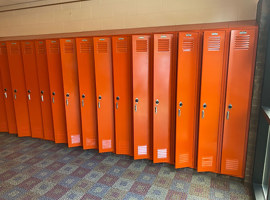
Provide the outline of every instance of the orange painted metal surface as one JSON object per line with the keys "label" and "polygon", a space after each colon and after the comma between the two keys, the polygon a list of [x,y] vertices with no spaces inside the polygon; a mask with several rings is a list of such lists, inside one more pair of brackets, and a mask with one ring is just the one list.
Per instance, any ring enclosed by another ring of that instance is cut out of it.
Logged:
{"label": "orange painted metal surface", "polygon": [[21,49],[24,67],[24,73],[26,85],[27,94],[28,102],[28,106],[32,136],[34,138],[44,138],[43,129],[42,114],[40,100],[40,90],[39,86],[37,69],[35,51],[35,46],[34,41],[22,41],[21,44]]}
{"label": "orange painted metal surface", "polygon": [[67,126],[68,146],[71,147],[82,146],[82,135],[81,124],[80,101],[79,87],[78,72],[77,64],[76,49],[76,43],[75,39],[60,39],[61,54],[62,68],[63,82],[65,99],[66,122]]}
{"label": "orange painted metal surface", "polygon": [[198,120],[199,109],[199,91],[201,64],[201,59],[200,55],[201,47],[201,37],[200,32],[180,32],[178,42],[178,59],[177,82],[177,94],[176,117],[176,141],[175,164],[175,168],[181,168],[185,167],[196,168],[197,150]]}
{"label": "orange painted metal surface", "polygon": [[[1,94],[0,97],[0,112],[1,110],[0,115],[0,132],[6,132],[10,131],[8,129],[8,124],[6,112],[5,102],[4,97],[5,99],[4,95]],[[0,78],[0,91],[3,91],[2,82]]]}
{"label": "orange painted metal surface", "polygon": [[250,112],[251,101],[253,81],[255,62],[256,49],[257,29],[244,30],[231,30],[231,36],[228,71],[225,114],[224,129],[223,137],[222,158],[221,173],[234,176],[244,178],[246,156],[247,142],[249,126]]}
{"label": "orange painted metal surface", "polygon": [[226,80],[226,75],[227,69],[226,65],[227,57],[227,45],[229,40],[226,35],[226,31],[220,30],[215,30],[211,31],[205,31],[204,34],[203,53],[202,70],[201,87],[200,110],[199,134],[198,149],[198,165],[197,169],[199,172],[204,171],[219,172],[220,162],[220,150],[222,129],[224,108],[225,90],[224,92],[225,85],[224,80]]}
{"label": "orange painted metal surface", "polygon": [[175,87],[175,68],[174,57],[176,45],[176,39],[175,35],[171,34],[154,34],[154,57],[153,78],[154,76],[153,85],[153,91],[154,89],[153,98],[153,159],[154,163],[165,162],[170,163],[174,163],[174,152],[175,134],[174,130],[175,116],[174,112],[175,108],[175,100],[174,95],[176,92],[174,91]]}
{"label": "orange painted metal surface", "polygon": [[132,112],[132,57],[131,36],[112,36],[113,61],[114,98],[115,105],[114,109],[115,117],[115,138],[116,154],[123,154],[133,156],[133,134],[132,119],[133,121]]}
{"label": "orange painted metal surface", "polygon": [[52,109],[51,104],[50,91],[49,78],[47,61],[46,48],[45,40],[38,40],[40,41],[35,41],[35,49],[36,57],[37,69],[39,85],[40,89],[39,93],[41,102],[42,115],[43,125],[44,135],[44,139],[54,141],[54,132],[53,128]]}
{"label": "orange painted metal surface", "polygon": [[78,67],[79,83],[80,88],[81,108],[82,131],[83,141],[83,149],[98,149],[98,139],[97,120],[96,99],[95,76],[94,53],[93,38],[76,38],[77,52]]}
{"label": "orange painted metal surface", "polygon": [[4,100],[8,125],[8,131],[10,134],[14,134],[17,133],[17,128],[15,112],[14,107],[13,96],[11,83],[10,72],[9,68],[7,52],[6,43],[2,42],[0,45],[0,72],[1,76],[2,84],[1,96],[4,95]]}
{"label": "orange painted metal surface", "polygon": [[14,103],[17,126],[18,137],[28,136],[31,136],[31,131],[29,115],[26,88],[24,73],[24,69],[23,64],[21,50],[20,46],[20,42],[16,41],[11,41],[13,42],[7,42],[7,48],[9,65],[11,81],[13,92]]}
{"label": "orange painted metal surface", "polygon": [[152,111],[153,107],[152,102],[152,61],[151,57],[152,49],[152,39],[150,35],[132,35],[132,50],[133,58],[132,56],[133,64],[133,123],[134,155],[134,159],[152,159],[153,151],[153,142]]}
{"label": "orange painted metal surface", "polygon": [[99,152],[115,152],[114,133],[114,110],[113,87],[113,76],[111,44],[111,38],[107,37],[94,37],[94,47],[95,67],[96,89],[97,108],[98,122],[98,132],[99,148]]}
{"label": "orange painted metal surface", "polygon": [[61,59],[60,52],[60,47],[59,40],[46,40],[46,49],[47,53],[48,69],[50,86],[51,96],[51,101],[53,120],[54,129],[55,143],[67,143],[66,117],[65,116],[64,93],[62,77]]}

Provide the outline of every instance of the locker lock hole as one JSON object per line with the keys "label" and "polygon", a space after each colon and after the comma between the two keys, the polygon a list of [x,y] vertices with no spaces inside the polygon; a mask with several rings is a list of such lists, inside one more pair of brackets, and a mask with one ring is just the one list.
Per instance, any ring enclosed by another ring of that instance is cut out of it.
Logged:
{"label": "locker lock hole", "polygon": [[71,95],[68,93],[67,92],[66,97],[69,97]]}
{"label": "locker lock hole", "polygon": [[157,106],[159,104],[159,100],[157,99],[155,103],[156,103]]}
{"label": "locker lock hole", "polygon": [[26,91],[29,93],[31,93],[31,90]]}
{"label": "locker lock hole", "polygon": [[181,103],[180,101],[179,106],[182,107],[183,105],[182,101]]}
{"label": "locker lock hole", "polygon": [[135,103],[138,103],[139,99],[137,97],[135,100]]}
{"label": "locker lock hole", "polygon": [[83,93],[82,98],[85,98],[85,94],[84,95]]}
{"label": "locker lock hole", "polygon": [[14,92],[16,93],[17,91],[15,88]]}
{"label": "locker lock hole", "polygon": [[44,94],[44,91],[41,91],[41,94]]}
{"label": "locker lock hole", "polygon": [[102,98],[100,94],[98,98],[100,101]]}
{"label": "locker lock hole", "polygon": [[55,92],[52,92],[52,95],[55,95]]}
{"label": "locker lock hole", "polygon": [[116,100],[120,100],[120,97],[118,96],[117,95]]}
{"label": "locker lock hole", "polygon": [[230,103],[228,106],[228,109],[231,109],[232,107],[232,105]]}
{"label": "locker lock hole", "polygon": [[203,105],[203,108],[206,108],[207,106],[205,102]]}
{"label": "locker lock hole", "polygon": [[5,87],[4,91],[6,92],[7,90]]}

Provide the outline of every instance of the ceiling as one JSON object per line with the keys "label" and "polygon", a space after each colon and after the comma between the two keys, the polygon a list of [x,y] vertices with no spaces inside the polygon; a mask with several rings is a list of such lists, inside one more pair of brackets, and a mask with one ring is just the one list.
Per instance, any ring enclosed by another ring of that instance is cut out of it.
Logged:
{"label": "ceiling", "polygon": [[30,3],[43,1],[45,0],[0,0],[0,7],[5,6],[11,6],[21,4]]}

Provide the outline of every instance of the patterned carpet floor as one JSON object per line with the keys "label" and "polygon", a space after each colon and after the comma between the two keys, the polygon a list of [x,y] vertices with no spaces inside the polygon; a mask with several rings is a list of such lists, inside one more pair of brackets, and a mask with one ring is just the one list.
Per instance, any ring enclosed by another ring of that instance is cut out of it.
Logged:
{"label": "patterned carpet floor", "polygon": [[54,144],[53,142],[30,138],[19,138],[14,135],[10,135],[6,133],[0,133],[0,199],[10,200],[21,199],[27,200],[36,199],[43,200],[60,199],[64,200],[89,199],[93,200],[98,199],[106,199],[111,200],[118,199],[151,199],[155,200],[164,199],[192,199],[197,200],[210,199],[214,200],[225,199],[253,199],[252,189],[249,185],[245,185],[238,179],[230,179],[223,176],[210,173],[199,173],[191,169],[179,169],[175,170],[173,166],[166,164],[153,164],[152,161],[144,160],[134,161],[132,157],[117,155],[111,153],[99,154],[97,150],[82,150],[82,148],[68,148],[63,144]]}

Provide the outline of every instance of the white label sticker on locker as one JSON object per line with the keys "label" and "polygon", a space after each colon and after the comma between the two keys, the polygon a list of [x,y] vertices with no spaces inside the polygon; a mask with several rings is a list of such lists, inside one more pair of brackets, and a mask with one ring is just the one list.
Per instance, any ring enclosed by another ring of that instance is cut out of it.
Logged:
{"label": "white label sticker on locker", "polygon": [[157,151],[157,155],[158,159],[167,158],[167,149],[158,149]]}
{"label": "white label sticker on locker", "polygon": [[110,149],[111,147],[111,140],[102,140],[102,148],[105,149]]}
{"label": "white label sticker on locker", "polygon": [[75,135],[71,136],[71,143],[74,144],[80,143],[80,135]]}
{"label": "white label sticker on locker", "polygon": [[147,145],[143,146],[138,146],[138,155],[147,155]]}

